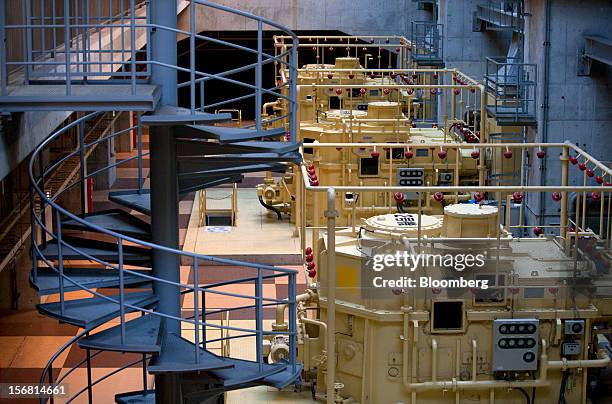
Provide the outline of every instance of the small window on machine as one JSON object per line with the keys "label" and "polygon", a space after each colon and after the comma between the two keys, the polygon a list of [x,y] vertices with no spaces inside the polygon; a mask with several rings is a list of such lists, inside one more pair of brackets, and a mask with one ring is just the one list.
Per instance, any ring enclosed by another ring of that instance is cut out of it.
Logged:
{"label": "small window on machine", "polygon": [[329,99],[329,108],[332,109],[340,109],[340,98],[336,96],[330,96]]}
{"label": "small window on machine", "polygon": [[[313,148],[306,147],[305,146],[303,150],[304,154],[312,154],[313,152]],[[315,139],[309,138],[304,138],[303,141],[304,144],[310,143],[314,143]]]}
{"label": "small window on machine", "polygon": [[404,155],[404,148],[392,148],[386,150],[386,159],[389,160],[392,152],[392,155],[394,160],[403,159]]}
{"label": "small window on machine", "polygon": [[359,170],[361,177],[371,177],[378,176],[379,170],[379,157],[364,157],[360,159]]}
{"label": "small window on machine", "polygon": [[452,301],[432,301],[432,332],[439,333],[463,331],[463,301],[459,300],[454,300]]}

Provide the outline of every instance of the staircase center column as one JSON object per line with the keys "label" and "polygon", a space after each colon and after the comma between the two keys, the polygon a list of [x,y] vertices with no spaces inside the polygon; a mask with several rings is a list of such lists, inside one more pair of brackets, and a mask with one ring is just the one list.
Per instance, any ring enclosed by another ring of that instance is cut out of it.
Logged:
{"label": "staircase center column", "polygon": [[[179,245],[178,228],[178,202],[179,202],[177,177],[175,140],[172,126],[150,126],[150,167],[152,243],[178,249]],[[173,66],[177,64],[177,41],[176,34],[170,31],[158,28],[151,35],[151,51],[153,60]],[[175,69],[152,65],[151,72],[151,82],[161,88],[161,105],[177,106],[177,73]],[[180,282],[178,255],[157,251],[153,252],[153,270],[154,276],[174,282]],[[154,289],[159,298],[158,311],[175,317],[180,317],[180,296],[178,287],[159,282],[155,282]],[[177,28],[177,0],[164,0],[150,2],[151,22],[160,26]],[[180,334],[180,322],[166,319],[166,331]]]}

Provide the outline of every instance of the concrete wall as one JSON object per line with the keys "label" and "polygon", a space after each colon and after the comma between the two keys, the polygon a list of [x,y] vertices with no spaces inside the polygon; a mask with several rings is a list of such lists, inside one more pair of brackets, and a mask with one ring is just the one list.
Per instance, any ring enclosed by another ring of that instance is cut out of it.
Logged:
{"label": "concrete wall", "polygon": [[[253,0],[246,1],[238,0],[218,0],[216,3],[259,15],[295,30],[338,30],[353,35],[391,35],[404,34],[411,20],[430,20],[432,14],[424,10],[418,10],[417,3],[410,0]],[[197,24],[200,31],[221,30],[219,31],[252,30],[257,30],[257,23],[251,20],[224,12],[213,10],[207,7],[197,6]],[[188,27],[189,16],[187,10],[182,13],[179,26]]]}
{"label": "concrete wall", "polygon": [[[612,89],[612,68],[601,64],[594,64],[591,76],[582,77],[577,75],[577,55],[584,45],[583,34],[597,34],[612,39],[612,3],[607,0],[597,0],[586,2],[575,0],[551,0],[549,99],[548,127],[547,142],[561,142],[568,140],[578,145],[601,161],[612,161],[612,99],[609,94]],[[526,0],[526,11],[532,15],[526,19],[525,62],[538,64],[538,107],[543,103],[544,79],[544,52],[546,0]],[[560,164],[557,154],[548,153],[546,164],[546,171],[542,181],[546,184],[556,184],[559,180]],[[540,208],[539,198],[529,198],[528,222],[537,224]],[[542,107],[538,109],[538,128],[529,131],[529,139],[543,141]],[[559,205],[551,200],[550,195],[544,197],[545,215],[551,215],[551,220],[556,221],[553,217],[558,214]],[[570,166],[570,180],[572,184],[582,184],[583,174],[574,166]],[[540,163],[536,162],[532,168],[530,182],[534,184],[540,183],[541,173],[539,167]]]}
{"label": "concrete wall", "polygon": [[481,80],[485,70],[485,58],[489,56],[503,56],[507,53],[511,40],[511,35],[506,32],[493,31],[473,32],[473,14],[476,10],[476,6],[485,2],[484,0],[467,0],[463,1],[445,0],[440,0],[438,22],[444,25],[443,43],[446,66],[459,69],[475,79]]}

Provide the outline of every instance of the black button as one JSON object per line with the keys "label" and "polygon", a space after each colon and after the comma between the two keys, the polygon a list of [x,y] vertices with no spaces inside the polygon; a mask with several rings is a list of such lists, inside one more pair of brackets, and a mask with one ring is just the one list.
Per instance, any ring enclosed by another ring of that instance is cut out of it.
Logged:
{"label": "black button", "polygon": [[527,352],[523,355],[523,359],[524,361],[529,363],[534,361],[535,359],[535,354],[531,352]]}

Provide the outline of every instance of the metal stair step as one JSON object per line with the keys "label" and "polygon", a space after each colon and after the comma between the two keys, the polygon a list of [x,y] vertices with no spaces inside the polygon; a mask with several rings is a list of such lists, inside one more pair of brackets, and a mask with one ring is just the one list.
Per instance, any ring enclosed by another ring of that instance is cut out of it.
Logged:
{"label": "metal stair step", "polygon": [[[98,226],[104,229],[108,230],[147,241],[151,239],[151,226],[147,223],[137,218],[125,211],[120,209],[112,209],[79,216],[88,223]],[[97,232],[94,229],[73,219],[68,219],[62,222],[63,228]]]}
{"label": "metal stair step", "polygon": [[155,404],[155,390],[147,390],[145,391],[141,390],[137,391],[123,393],[115,395],[115,402],[118,404]]}
{"label": "metal stair step", "polygon": [[117,325],[111,328],[102,331],[79,340],[78,344],[81,348],[100,349],[98,350],[125,352],[140,353],[158,353],[162,350],[160,341],[161,337],[159,333],[162,321],[160,316],[152,314],[147,314],[129,321],[124,324],[125,328],[124,342],[121,341],[121,325]]}
{"label": "metal stair step", "polygon": [[239,386],[244,384],[251,383],[261,380],[284,371],[288,367],[284,364],[262,364],[252,361],[229,358],[224,358],[224,361],[231,363],[234,368],[212,370],[208,372],[222,380],[224,389]]}
{"label": "metal stair step", "polygon": [[152,113],[141,117],[141,122],[146,125],[155,126],[195,125],[202,123],[212,123],[230,121],[232,117],[230,113],[214,114],[196,111],[193,115],[190,110],[190,109],[168,105],[159,107]]}
{"label": "metal stair step", "polygon": [[[64,274],[84,287],[92,289],[95,288],[110,288],[119,287],[119,274],[117,270],[100,268],[64,268]],[[37,278],[35,282],[32,271],[30,274],[30,283],[39,295],[47,295],[59,293],[59,276],[57,271],[47,267],[39,267],[37,270]],[[124,285],[132,287],[148,287],[151,282],[137,275],[125,273],[124,276]],[[76,285],[67,279],[64,279],[64,292],[68,292],[77,290],[81,290],[81,286]]]}
{"label": "metal stair step", "polygon": [[194,138],[215,139],[222,143],[232,143],[253,140],[257,140],[275,138],[285,135],[285,128],[275,128],[267,130],[262,130],[221,126],[201,125],[186,125],[176,129],[177,137],[186,138]]}
{"label": "metal stair step", "polygon": [[[118,262],[118,244],[76,237],[63,237],[62,254],[63,260],[89,260],[84,254],[95,257],[106,262],[114,263]],[[151,254],[150,250],[133,246],[123,246],[123,263],[150,267],[151,263]],[[48,242],[45,246],[39,245],[42,256],[49,260],[58,260],[58,247],[56,239]]]}
{"label": "metal stair step", "polygon": [[203,178],[194,177],[196,178],[179,178],[179,192],[182,194],[203,189],[205,189],[217,186],[230,183],[238,183],[242,181],[243,177],[242,175],[233,175],[219,178],[215,177],[211,178],[207,177]]}
{"label": "metal stair step", "polygon": [[249,141],[227,144],[223,144],[205,139],[193,138],[177,138],[176,142],[177,146],[177,156],[210,155],[219,155],[247,153],[280,153],[280,154],[299,151],[301,143],[297,144],[281,141]]}
{"label": "metal stair step", "polygon": [[252,172],[257,172],[268,171],[284,173],[287,167],[284,163],[264,163],[256,164],[234,165],[228,167],[216,168],[205,167],[205,160],[203,158],[202,164],[204,167],[185,167],[180,161],[179,163],[178,170],[179,182],[182,177],[191,177],[195,176],[202,177],[221,177],[236,174],[240,174]]}
{"label": "metal stair step", "polygon": [[303,365],[299,363],[292,369],[291,365],[287,365],[286,369],[280,372],[271,375],[266,377],[258,383],[265,385],[277,388],[278,389],[282,389],[299,380],[300,380]]}
{"label": "metal stair step", "polygon": [[[119,304],[105,299],[98,296],[89,298],[65,301],[63,314],[61,311],[61,303],[57,302],[41,304],[37,304],[38,311],[42,314],[56,319],[60,321],[80,327],[88,330],[96,327],[120,315]],[[157,302],[157,298],[152,292],[136,292],[132,293],[125,293],[124,303],[140,307],[148,307],[153,305]],[[119,295],[108,296],[114,299],[119,300]],[[132,312],[132,309],[125,307],[126,312]]]}
{"label": "metal stair step", "polygon": [[154,356],[149,365],[148,370],[150,374],[169,373],[177,373],[197,371],[208,371],[216,369],[232,368],[233,364],[217,356],[202,348],[199,351],[199,364],[195,360],[195,347],[193,343],[183,338],[172,333],[169,333],[165,335],[160,354]]}
{"label": "metal stair step", "polygon": [[151,212],[151,208],[150,189],[143,189],[140,193],[136,190],[114,191],[109,192],[108,199],[111,201],[131,209],[150,216]]}
{"label": "metal stair step", "polygon": [[234,166],[241,163],[261,163],[284,162],[294,162],[298,163],[301,161],[301,157],[298,152],[291,152],[287,153],[261,153],[239,154],[228,154],[216,156],[182,156],[178,157],[179,165],[184,167],[190,165],[203,166],[213,168],[215,167]]}

